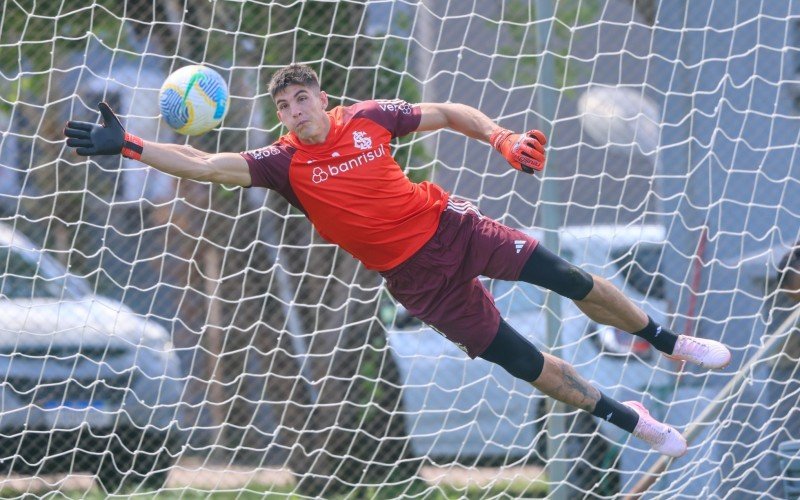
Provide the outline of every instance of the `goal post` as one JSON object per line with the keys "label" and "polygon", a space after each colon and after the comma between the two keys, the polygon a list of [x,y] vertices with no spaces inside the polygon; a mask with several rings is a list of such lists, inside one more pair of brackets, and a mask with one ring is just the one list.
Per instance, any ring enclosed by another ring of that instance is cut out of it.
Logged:
{"label": "goal post", "polygon": [[[800,317],[800,308],[783,321],[763,344],[718,393],[702,412],[686,429],[683,434],[690,444],[701,432],[704,426],[714,425],[726,405],[742,384],[746,384],[748,377],[752,377],[753,371],[759,364],[770,358],[774,358],[783,352],[793,336],[797,336],[798,324]],[[634,486],[630,492],[630,498],[637,498],[647,490],[669,466],[671,460],[666,457],[661,457]]]}
{"label": "goal post", "polygon": [[[751,365],[761,369],[770,360],[774,309],[797,316],[774,281],[782,257],[800,242],[800,162],[796,153],[800,124],[800,12],[791,0],[755,3],[631,0],[492,1],[91,0],[86,2],[10,0],[0,5],[0,490],[39,494],[52,490],[161,491],[202,496],[217,491],[306,496],[440,497],[635,494],[649,478],[677,478],[649,484],[649,494],[664,496],[767,492],[778,496],[785,474],[777,464],[775,436],[792,437],[794,419],[780,410],[797,399],[797,373],[761,370],[758,382],[747,383]],[[389,295],[381,278],[318,235],[305,217],[275,192],[180,180],[123,157],[78,157],[63,141],[66,120],[99,121],[98,101],[108,102],[128,130],[146,140],[185,144],[207,152],[239,152],[266,147],[285,133],[268,92],[269,76],[292,61],[309,64],[317,71],[332,107],[373,99],[466,103],[515,132],[538,128],[549,134],[546,171],[530,177],[513,170],[490,146],[447,129],[409,134],[393,141],[392,154],[412,181],[433,181],[509,226],[527,231],[556,253],[615,284],[655,319],[682,333],[721,340],[735,353],[730,369],[713,373],[679,366],[625,333],[590,322],[571,302],[530,285],[485,280],[504,318],[537,346],[572,363],[578,372],[616,400],[639,400],[654,414],[692,437],[688,457],[665,465],[643,443],[572,408],[549,404],[535,389],[482,360],[469,360],[457,347],[411,317]],[[226,79],[231,105],[221,126],[191,139],[174,133],[159,116],[158,91],[169,73],[189,64],[207,65]]]}

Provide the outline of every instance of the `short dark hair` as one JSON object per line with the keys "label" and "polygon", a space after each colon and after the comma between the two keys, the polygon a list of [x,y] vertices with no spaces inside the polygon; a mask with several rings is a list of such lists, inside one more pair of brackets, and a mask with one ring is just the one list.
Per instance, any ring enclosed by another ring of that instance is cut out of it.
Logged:
{"label": "short dark hair", "polygon": [[314,70],[308,65],[293,63],[279,70],[272,76],[269,86],[269,92],[274,101],[276,94],[281,92],[287,87],[291,85],[301,85],[319,90],[320,88],[318,76]]}

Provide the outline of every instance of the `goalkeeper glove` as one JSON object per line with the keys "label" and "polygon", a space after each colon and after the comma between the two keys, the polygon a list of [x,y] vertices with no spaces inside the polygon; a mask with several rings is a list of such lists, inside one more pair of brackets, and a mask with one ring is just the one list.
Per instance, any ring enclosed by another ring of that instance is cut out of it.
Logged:
{"label": "goalkeeper glove", "polygon": [[105,102],[99,102],[98,108],[102,116],[104,125],[79,121],[68,121],[63,134],[68,138],[66,143],[68,147],[76,148],[76,153],[83,156],[106,155],[121,154],[125,157],[140,160],[143,149],[143,142],[141,138],[125,132],[118,118]]}
{"label": "goalkeeper glove", "polygon": [[544,145],[547,141],[544,133],[538,130],[531,130],[523,134],[516,134],[506,129],[498,128],[490,135],[490,144],[504,156],[511,166],[526,173],[531,174],[544,168],[546,156]]}

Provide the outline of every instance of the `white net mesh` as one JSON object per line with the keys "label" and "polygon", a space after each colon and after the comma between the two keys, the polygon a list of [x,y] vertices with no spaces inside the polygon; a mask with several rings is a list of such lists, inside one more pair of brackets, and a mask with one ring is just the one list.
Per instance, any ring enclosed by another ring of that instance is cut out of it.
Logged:
{"label": "white net mesh", "polygon": [[[303,2],[142,0],[86,2],[11,0],[0,9],[0,465],[2,495],[86,495],[95,484],[207,496],[219,491],[247,494],[449,498],[587,494],[606,496],[633,489],[659,457],[620,431],[569,408],[554,408],[528,385],[481,360],[469,361],[459,349],[397,310],[376,276],[317,236],[303,216],[275,193],[180,181],[120,157],[79,158],[63,145],[62,130],[66,119],[96,120],[96,102],[107,100],[128,130],[148,140],[187,143],[205,151],[241,151],[267,145],[282,133],[265,85],[274,70],[293,61],[313,64],[334,106],[371,98],[461,102],[476,106],[505,127],[520,131],[539,127],[550,136],[547,171],[535,177],[519,175],[486,145],[447,130],[407,136],[395,148],[396,157],[414,180],[431,179],[509,225],[531,231],[568,259],[610,279],[653,316],[680,332],[722,340],[735,352],[730,369],[710,374],[676,365],[625,334],[589,323],[570,302],[549,299],[535,287],[489,282],[505,319],[542,348],[566,359],[611,397],[643,401],[654,415],[684,430],[712,405],[719,413],[698,426],[688,454],[657,474],[649,492],[662,496],[779,497],[799,488],[791,441],[800,439],[797,328],[777,328],[798,303],[775,287],[780,261],[800,236],[800,167],[794,153],[798,138],[798,6],[795,2],[595,1],[524,2],[390,1]],[[172,69],[199,62],[219,71],[231,90],[231,109],[219,130],[188,140],[171,132],[158,117],[158,88]],[[719,402],[716,395],[756,353],[761,353],[738,384]],[[774,335],[784,336],[774,350],[758,351]]]}

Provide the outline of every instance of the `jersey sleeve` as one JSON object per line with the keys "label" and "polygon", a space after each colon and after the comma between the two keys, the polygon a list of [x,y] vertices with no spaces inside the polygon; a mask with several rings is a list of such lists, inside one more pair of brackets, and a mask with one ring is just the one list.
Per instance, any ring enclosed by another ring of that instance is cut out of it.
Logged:
{"label": "jersey sleeve", "polygon": [[247,162],[250,172],[252,183],[251,187],[263,187],[278,190],[283,186],[288,183],[289,171],[293,150],[280,142],[276,142],[271,145],[257,149],[241,152],[240,154]]}
{"label": "jersey sleeve", "polygon": [[250,187],[262,187],[274,190],[280,194],[293,205],[305,214],[305,210],[291,186],[289,173],[291,162],[296,149],[281,140],[269,146],[257,149],[241,152],[240,155],[247,161],[252,183]]}
{"label": "jersey sleeve", "polygon": [[372,100],[364,101],[353,106],[354,117],[361,117],[366,118],[374,122],[390,132],[393,138],[406,135],[416,130],[419,126],[421,119],[421,111],[418,105],[413,105],[403,100]]}

